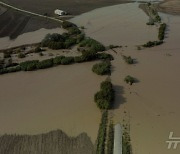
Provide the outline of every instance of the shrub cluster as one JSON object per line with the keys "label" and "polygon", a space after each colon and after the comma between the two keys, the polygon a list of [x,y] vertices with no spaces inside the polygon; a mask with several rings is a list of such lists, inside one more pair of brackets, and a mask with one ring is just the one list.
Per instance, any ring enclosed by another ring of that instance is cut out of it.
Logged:
{"label": "shrub cluster", "polygon": [[161,24],[159,28],[159,32],[158,36],[159,40],[164,40],[165,35],[165,31],[167,26],[164,22],[163,24]]}
{"label": "shrub cluster", "polygon": [[97,141],[96,154],[104,154],[105,152],[105,148],[106,134],[107,127],[108,117],[108,112],[106,111],[105,110],[102,114],[101,123],[100,123],[98,132]]}
{"label": "shrub cluster", "polygon": [[107,154],[113,154],[114,144],[114,126],[112,122],[109,124],[108,136],[107,145]]}
{"label": "shrub cluster", "polygon": [[123,58],[127,64],[133,64],[134,62],[134,60],[130,57],[132,56],[127,56],[123,55]]}
{"label": "shrub cluster", "polygon": [[112,84],[110,81],[106,80],[107,81],[103,81],[100,86],[100,91],[95,94],[94,97],[94,101],[95,101],[98,108],[103,109],[111,109],[113,105],[114,96],[114,92]]}
{"label": "shrub cluster", "polygon": [[85,47],[91,51],[97,52],[102,51],[106,50],[105,49],[104,45],[103,45],[99,42],[95,40],[90,38],[87,38],[83,40],[79,45],[81,47]]}
{"label": "shrub cluster", "polygon": [[54,50],[61,49],[67,49],[76,44],[80,42],[84,39],[84,34],[81,34],[81,31],[77,28],[74,27],[70,28],[68,33],[63,33],[62,35],[60,34],[55,33],[53,34],[47,34],[43,40],[42,40],[41,44],[43,47],[47,47]]}
{"label": "shrub cluster", "polygon": [[19,66],[5,68],[0,69],[0,74],[3,74],[16,72],[21,71],[21,67],[18,65]]}
{"label": "shrub cluster", "polygon": [[143,47],[150,47],[148,48],[160,45],[164,42],[160,40],[161,41],[150,41],[143,45]]}
{"label": "shrub cluster", "polygon": [[93,65],[92,70],[92,71],[98,75],[107,75],[111,73],[111,65],[110,61],[106,61]]}
{"label": "shrub cluster", "polygon": [[134,78],[129,75],[125,77],[124,81],[129,84],[131,85],[135,82],[135,78]]}

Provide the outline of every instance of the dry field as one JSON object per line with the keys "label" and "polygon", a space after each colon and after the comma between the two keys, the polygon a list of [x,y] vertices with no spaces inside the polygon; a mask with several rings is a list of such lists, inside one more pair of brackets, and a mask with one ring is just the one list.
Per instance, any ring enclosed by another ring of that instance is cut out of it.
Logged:
{"label": "dry field", "polygon": [[[98,1],[94,0],[90,1],[84,0],[75,1],[67,0],[40,0],[36,1],[28,0],[3,0],[3,2],[5,2],[19,8],[44,15],[45,13],[49,16],[54,16],[54,10],[58,8],[66,11],[71,14],[76,15],[101,7],[106,6],[122,3],[128,2],[128,0],[112,0],[114,1],[106,0],[100,0]],[[45,28],[49,29],[53,28],[60,27],[59,23],[51,21],[37,17],[35,17],[22,13],[15,11],[11,9],[7,9],[7,11],[4,11],[5,7],[4,9],[1,5],[0,8],[0,37],[10,36],[11,40],[15,38],[19,35],[26,32],[29,32],[37,30],[41,28]]]}
{"label": "dry field", "polygon": [[52,131],[48,133],[44,134],[34,135],[6,135],[0,136],[0,153],[3,154],[53,154],[81,154],[93,154],[94,147],[89,137],[84,133],[81,134],[76,137],[70,137],[60,130],[55,130],[57,131]]}
{"label": "dry field", "polygon": [[159,11],[166,13],[174,14],[179,15],[180,15],[180,0],[165,0],[165,1],[159,4],[158,7]]}
{"label": "dry field", "polygon": [[[45,28],[49,29],[53,28],[60,27],[60,24],[54,21],[51,21],[37,17],[32,16],[18,12],[11,9],[8,9],[2,13],[0,12],[1,16],[0,14],[0,37],[3,37],[8,36],[12,39],[16,38],[19,35],[26,32],[29,32],[37,30],[41,28]],[[0,6],[1,10],[4,10],[5,8]]]}

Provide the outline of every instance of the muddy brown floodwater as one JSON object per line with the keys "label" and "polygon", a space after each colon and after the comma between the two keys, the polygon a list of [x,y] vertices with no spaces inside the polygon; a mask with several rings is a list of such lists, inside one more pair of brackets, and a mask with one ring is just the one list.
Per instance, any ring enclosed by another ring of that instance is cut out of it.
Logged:
{"label": "muddy brown floodwater", "polygon": [[66,66],[59,66],[54,68],[32,72],[26,72],[16,73],[5,75],[0,76],[0,83],[1,87],[0,92],[0,134],[8,133],[31,134],[35,134],[47,132],[51,130],[57,129],[61,129],[69,135],[76,136],[85,131],[91,138],[94,144],[96,138],[101,115],[99,110],[96,106],[93,100],[94,93],[99,90],[99,85],[101,81],[105,79],[105,77],[101,77],[94,74],[91,70],[91,68],[94,62],[89,62],[91,63],[77,64]]}
{"label": "muddy brown floodwater", "polygon": [[[144,43],[150,40],[157,40],[157,36],[158,32],[156,27],[150,27],[145,24],[149,20],[144,13],[139,9],[137,3],[132,4],[126,4],[118,6],[114,6],[100,9],[84,14],[76,18],[72,19],[73,22],[81,24],[87,28],[85,31],[88,35],[107,45],[111,44],[124,45],[128,45],[128,47],[124,47],[121,49],[116,49],[117,54],[114,52],[110,52],[116,59],[112,61],[113,71],[111,77],[112,82],[115,86],[116,95],[115,104],[115,108],[113,111],[115,123],[123,123],[123,119],[130,124],[130,132],[132,141],[133,153],[136,154],[179,154],[180,146],[175,150],[172,149],[168,150],[166,141],[168,140],[169,132],[173,131],[175,136],[180,136],[180,125],[179,120],[180,114],[179,110],[180,106],[180,98],[179,93],[180,89],[180,85],[179,81],[180,77],[180,48],[179,44],[180,36],[179,30],[180,20],[180,16],[175,16],[164,14],[159,14],[168,25],[166,32],[165,42],[163,45],[149,49],[137,50],[136,45],[140,43]],[[127,74],[137,78],[137,82],[131,86],[125,84],[124,79]],[[122,58],[121,54],[134,58],[136,62],[134,65],[127,65]]]}

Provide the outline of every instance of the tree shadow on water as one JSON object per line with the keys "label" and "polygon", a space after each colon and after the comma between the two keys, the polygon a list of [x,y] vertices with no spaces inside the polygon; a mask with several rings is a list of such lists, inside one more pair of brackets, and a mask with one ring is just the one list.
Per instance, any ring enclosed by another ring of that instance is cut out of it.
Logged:
{"label": "tree shadow on water", "polygon": [[113,109],[118,109],[120,106],[121,105],[125,103],[126,102],[126,98],[124,96],[123,98],[124,91],[124,87],[116,85],[114,86],[113,87],[114,91],[115,89],[115,98],[114,102]]}

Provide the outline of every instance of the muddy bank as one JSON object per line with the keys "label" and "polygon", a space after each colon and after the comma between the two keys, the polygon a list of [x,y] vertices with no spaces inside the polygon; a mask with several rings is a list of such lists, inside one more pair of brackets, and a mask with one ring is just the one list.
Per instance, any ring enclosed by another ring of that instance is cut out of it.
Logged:
{"label": "muddy bank", "polygon": [[76,137],[70,137],[60,130],[55,130],[57,131],[52,131],[48,133],[36,135],[6,135],[0,136],[0,153],[5,154],[3,153],[14,154],[26,154],[24,153],[33,154],[42,154],[47,153],[60,154],[58,153],[67,154],[82,154],[86,153],[89,154],[93,154],[94,152],[94,147],[89,137],[84,133],[81,134]]}

